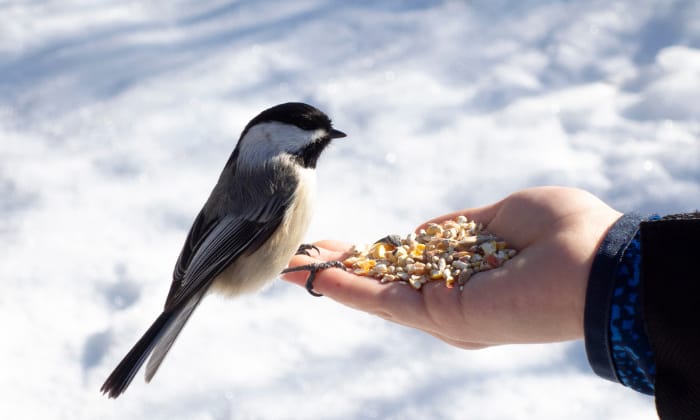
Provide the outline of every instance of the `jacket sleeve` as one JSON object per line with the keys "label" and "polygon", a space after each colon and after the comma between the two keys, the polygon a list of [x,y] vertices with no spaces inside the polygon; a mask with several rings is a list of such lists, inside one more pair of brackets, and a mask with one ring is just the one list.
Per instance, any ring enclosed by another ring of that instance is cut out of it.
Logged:
{"label": "jacket sleeve", "polygon": [[643,275],[642,290],[643,314],[656,365],[655,390],[657,411],[662,419],[690,419],[700,417],[700,212],[692,214],[669,216],[657,221],[650,221],[641,223],[642,271]]}
{"label": "jacket sleeve", "polygon": [[700,406],[700,212],[686,214],[645,218],[634,215],[625,215],[611,227],[595,256],[589,279],[584,320],[584,328],[587,356],[594,371],[604,378],[621,383],[638,391],[655,395],[658,414],[665,420],[697,418]]}
{"label": "jacket sleeve", "polygon": [[639,225],[645,219],[638,215],[628,214],[620,218],[611,228],[604,239],[595,257],[589,278],[584,319],[584,327],[586,351],[590,363],[595,373],[606,379],[617,382],[647,394],[653,394],[655,366],[653,354],[645,330],[641,297],[641,258]]}

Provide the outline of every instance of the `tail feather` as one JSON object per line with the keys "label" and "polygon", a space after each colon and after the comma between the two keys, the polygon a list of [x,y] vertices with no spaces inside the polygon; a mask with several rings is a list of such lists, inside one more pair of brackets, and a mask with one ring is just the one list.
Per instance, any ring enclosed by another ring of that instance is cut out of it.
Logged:
{"label": "tail feather", "polygon": [[131,382],[139,369],[143,364],[148,356],[154,352],[147,366],[146,381],[150,381],[185,324],[205,294],[204,290],[191,297],[182,308],[164,311],[121,361],[107,379],[101,388],[101,392],[112,398],[116,398],[124,392]]}
{"label": "tail feather", "polygon": [[147,363],[145,376],[146,382],[150,382],[153,377],[187,321],[203,297],[204,292],[200,292],[189,300],[182,310],[178,311],[177,315],[173,317],[172,321],[168,323],[161,336],[157,342],[153,350],[152,355]]}
{"label": "tail feather", "polygon": [[173,316],[171,312],[163,312],[127,354],[110,375],[100,389],[102,393],[108,394],[109,398],[115,398],[125,391],[139,369],[153,349],[162,333],[163,330],[167,325]]}

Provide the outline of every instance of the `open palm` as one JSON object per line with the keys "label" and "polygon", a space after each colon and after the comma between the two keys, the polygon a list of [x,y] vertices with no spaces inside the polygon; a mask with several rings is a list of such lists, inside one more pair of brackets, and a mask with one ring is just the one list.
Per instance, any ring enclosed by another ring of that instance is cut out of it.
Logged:
{"label": "open palm", "polygon": [[[369,277],[361,277],[339,269],[330,269],[319,273],[314,284],[315,290],[345,305],[374,314],[391,321],[422,330],[446,342],[464,348],[480,348],[498,344],[564,341],[583,337],[583,315],[587,282],[594,255],[607,230],[622,215],[590,194],[578,189],[555,187],[542,187],[519,191],[496,203],[478,208],[466,209],[435,218],[430,222],[437,222],[463,215],[484,225],[487,230],[503,238],[519,253],[501,267],[473,275],[463,289],[445,287],[443,282],[429,282],[419,291],[403,283],[381,283]],[[351,245],[336,241],[322,241],[315,244],[320,250],[320,255],[293,257],[290,267],[316,262],[342,259]],[[306,278],[306,272],[285,274],[284,279],[303,285]],[[378,232],[377,238],[386,233]]]}

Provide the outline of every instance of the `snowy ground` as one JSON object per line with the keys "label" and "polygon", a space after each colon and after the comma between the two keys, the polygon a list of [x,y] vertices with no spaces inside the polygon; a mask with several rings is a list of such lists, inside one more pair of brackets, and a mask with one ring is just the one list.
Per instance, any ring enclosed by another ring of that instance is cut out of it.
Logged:
{"label": "snowy ground", "polygon": [[0,314],[3,342],[0,346],[0,417],[6,419],[199,419],[294,418],[655,419],[652,400],[592,375],[580,343],[502,347],[475,352],[457,350],[422,334],[355,312],[280,281],[262,293],[232,302],[211,297],[199,308],[153,382],[146,386],[139,375],[123,397],[112,402],[98,392],[104,378],[160,311],[175,260],[191,221],[208,194],[245,123],[265,107],[290,100],[308,101],[329,113],[338,128],[350,134],[325,154],[319,166],[319,203],[308,239],[336,238],[362,243],[388,233],[405,233],[424,220],[454,209],[485,204],[523,187],[550,184],[588,188],[620,210],[663,213],[697,208],[700,194],[700,5],[692,1],[382,1],[176,1],[122,2],[114,1],[0,1]]}

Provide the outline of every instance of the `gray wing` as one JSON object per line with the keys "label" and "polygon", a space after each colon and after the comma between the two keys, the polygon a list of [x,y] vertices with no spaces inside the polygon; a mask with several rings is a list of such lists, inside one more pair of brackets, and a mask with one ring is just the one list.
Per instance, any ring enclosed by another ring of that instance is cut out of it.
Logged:
{"label": "gray wing", "polygon": [[166,299],[165,310],[172,306],[173,297],[182,286],[185,280],[186,271],[195,253],[200,246],[202,241],[206,238],[209,232],[217,225],[218,219],[212,218],[208,221],[202,209],[195,219],[191,227],[175,266],[173,274],[173,280],[171,284],[170,290]]}
{"label": "gray wing", "polygon": [[239,202],[230,214],[220,217],[207,216],[203,208],[194,221],[174,269],[173,280],[165,305],[165,310],[172,308],[207,285],[242,253],[250,254],[259,248],[279,226],[293,197],[293,189],[285,186],[274,191],[266,191],[252,190],[250,185],[246,190],[238,191]]}
{"label": "gray wing", "polygon": [[197,247],[191,253],[187,266],[183,269],[178,266],[176,270],[183,270],[179,278],[174,279],[175,286],[171,286],[171,291],[166,303],[166,310],[176,306],[187,300],[202,288],[208,286],[212,280],[234,261],[240,254],[254,252],[279,226],[284,214],[284,208],[280,208],[280,214],[269,220],[261,222],[248,220],[239,216],[226,216],[212,224],[206,231],[206,236],[197,242]]}
{"label": "gray wing", "polygon": [[185,242],[174,271],[172,284],[166,302],[164,312],[172,314],[169,320],[160,333],[153,348],[152,355],[147,364],[146,379],[150,380],[156,372],[175,340],[196,307],[204,296],[208,287],[214,279],[241,255],[253,253],[277,230],[293,197],[293,189],[287,188],[278,191],[274,194],[252,193],[256,200],[249,200],[243,210],[239,207],[238,212],[208,220],[203,210],[196,218]]}

